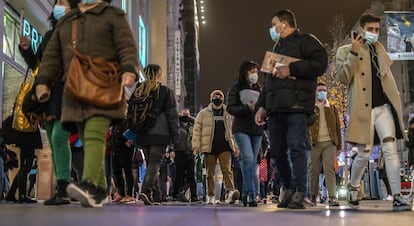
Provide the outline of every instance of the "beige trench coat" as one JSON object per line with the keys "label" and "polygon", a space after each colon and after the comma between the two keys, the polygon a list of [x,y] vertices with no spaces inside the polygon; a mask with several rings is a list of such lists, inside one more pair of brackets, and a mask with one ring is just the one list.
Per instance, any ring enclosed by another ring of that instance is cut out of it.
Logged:
{"label": "beige trench coat", "polygon": [[[346,45],[339,48],[336,55],[336,78],[343,83],[348,86],[349,120],[349,125],[347,130],[345,139],[347,142],[359,144],[373,144],[374,134],[370,133],[372,96],[371,63],[368,44],[364,44],[361,48],[357,57],[350,53],[351,45]],[[378,41],[375,45],[378,57],[382,87],[385,94],[389,101],[393,110],[397,139],[407,139],[402,122],[402,107],[399,92],[390,68],[392,61],[386,52],[385,47]]]}
{"label": "beige trench coat", "polygon": [[[137,75],[138,62],[136,42],[124,12],[117,8],[110,6],[106,3],[100,3],[99,5],[83,13],[80,12],[78,8],[74,9],[69,13],[60,19],[52,36],[46,48],[39,71],[38,77],[36,81],[37,84],[46,84],[51,88],[60,80],[65,81],[66,76],[72,56],[72,52],[67,47],[71,42],[72,21],[77,18],[78,20],[78,37],[79,41],[77,47],[80,52],[93,57],[100,56],[107,60],[116,60],[120,63],[121,69],[121,74],[124,72],[131,72]],[[125,102],[123,101],[116,107],[112,109],[102,109],[98,107],[81,102],[67,95],[63,95],[62,102],[62,113],[61,120],[62,124],[77,122],[82,122],[93,116],[103,116],[112,119],[121,119],[125,117]]]}

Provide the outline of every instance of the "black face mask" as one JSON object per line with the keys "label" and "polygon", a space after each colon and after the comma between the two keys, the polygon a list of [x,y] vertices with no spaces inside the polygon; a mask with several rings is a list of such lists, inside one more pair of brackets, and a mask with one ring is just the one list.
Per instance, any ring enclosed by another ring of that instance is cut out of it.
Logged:
{"label": "black face mask", "polygon": [[185,123],[191,122],[190,121],[190,117],[186,116],[182,116],[179,118],[180,122]]}
{"label": "black face mask", "polygon": [[219,99],[213,99],[212,101],[214,105],[219,106],[223,103],[223,100]]}

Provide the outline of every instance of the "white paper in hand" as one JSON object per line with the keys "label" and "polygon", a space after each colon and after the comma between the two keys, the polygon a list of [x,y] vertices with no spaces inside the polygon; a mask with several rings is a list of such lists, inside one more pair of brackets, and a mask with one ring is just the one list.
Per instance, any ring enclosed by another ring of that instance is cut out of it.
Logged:
{"label": "white paper in hand", "polygon": [[245,105],[248,105],[246,104],[251,103],[256,104],[257,101],[260,94],[260,92],[254,90],[248,89],[244,89],[239,92],[241,102]]}

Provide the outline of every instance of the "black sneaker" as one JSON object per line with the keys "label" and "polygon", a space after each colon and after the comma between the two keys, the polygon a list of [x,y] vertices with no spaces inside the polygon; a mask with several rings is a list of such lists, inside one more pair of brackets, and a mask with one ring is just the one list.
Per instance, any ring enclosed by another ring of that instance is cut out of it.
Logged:
{"label": "black sneaker", "polygon": [[70,204],[70,200],[69,197],[62,197],[60,196],[56,193],[53,197],[45,201],[44,200],[44,205],[48,206],[49,205],[63,205]]}
{"label": "black sneaker", "polygon": [[348,203],[350,206],[355,208],[359,206],[359,199],[358,201],[359,192],[357,187],[354,187],[350,184],[348,184],[347,187],[347,199]]}
{"label": "black sneaker", "polygon": [[148,196],[144,193],[141,193],[138,195],[140,199],[144,202],[145,205],[152,205],[152,203]]}
{"label": "black sneaker", "polygon": [[303,206],[304,200],[304,196],[302,192],[295,192],[291,198],[291,200],[288,205],[288,208],[291,209],[305,209],[304,204]]}
{"label": "black sneaker", "polygon": [[194,203],[192,204],[197,203],[201,203],[202,201],[202,200],[196,197],[192,197],[194,198],[191,198],[191,203]]}
{"label": "black sneaker", "polygon": [[104,191],[105,195],[100,194],[103,192],[98,191],[97,187],[90,182],[88,181],[84,181],[80,183],[70,183],[67,187],[67,192],[70,197],[75,199],[79,201],[83,207],[102,207],[103,205],[102,201],[106,198],[106,191],[105,193]]}
{"label": "black sneaker", "polygon": [[187,203],[191,200],[188,200],[188,199],[183,192],[180,192],[177,196],[177,200],[181,202],[185,202]]}
{"label": "black sneaker", "polygon": [[11,202],[16,203],[19,201],[13,196],[6,195],[4,199],[6,202]]}
{"label": "black sneaker", "polygon": [[22,203],[33,204],[37,203],[37,200],[26,197],[21,197],[18,199],[18,203]]}
{"label": "black sneaker", "polygon": [[291,199],[293,195],[293,191],[291,190],[287,190],[285,193],[283,198],[277,206],[279,208],[287,208],[289,204],[291,201]]}
{"label": "black sneaker", "polygon": [[328,201],[329,206],[335,207],[340,206],[340,205],[337,198],[335,197],[330,197]]}
{"label": "black sneaker", "polygon": [[393,211],[411,211],[412,207],[404,198],[398,195],[399,196],[394,196],[393,205]]}

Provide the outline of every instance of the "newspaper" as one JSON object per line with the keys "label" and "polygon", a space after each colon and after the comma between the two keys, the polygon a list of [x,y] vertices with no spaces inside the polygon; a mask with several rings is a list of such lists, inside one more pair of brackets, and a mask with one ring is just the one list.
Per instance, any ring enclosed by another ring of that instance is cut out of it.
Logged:
{"label": "newspaper", "polygon": [[260,70],[263,72],[270,73],[272,73],[274,69],[281,66],[288,65],[293,62],[300,61],[300,59],[283,55],[275,53],[268,51],[266,51],[262,65]]}
{"label": "newspaper", "polygon": [[239,92],[241,103],[245,105],[246,105],[250,103],[256,104],[257,101],[260,94],[260,92],[254,90],[248,89],[244,89]]}

